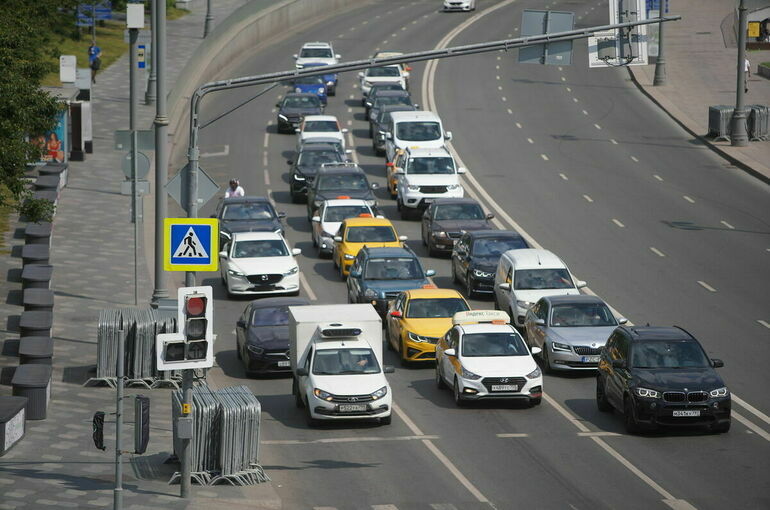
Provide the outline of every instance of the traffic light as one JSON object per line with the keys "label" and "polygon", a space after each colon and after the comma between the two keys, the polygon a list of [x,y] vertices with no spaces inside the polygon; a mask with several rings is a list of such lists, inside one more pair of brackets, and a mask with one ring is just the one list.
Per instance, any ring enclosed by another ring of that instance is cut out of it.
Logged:
{"label": "traffic light", "polygon": [[213,307],[212,288],[208,286],[200,287],[183,287],[178,290],[178,313],[177,322],[179,333],[157,335],[156,349],[158,370],[172,370],[194,368],[210,368],[213,364]]}

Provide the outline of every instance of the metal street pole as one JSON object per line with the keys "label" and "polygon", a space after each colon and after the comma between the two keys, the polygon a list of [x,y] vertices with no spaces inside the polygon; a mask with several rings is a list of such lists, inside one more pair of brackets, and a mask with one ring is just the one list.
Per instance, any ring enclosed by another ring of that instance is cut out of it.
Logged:
{"label": "metal street pole", "polygon": [[211,9],[211,0],[207,0],[206,9],[206,13],[204,27],[204,32],[203,36],[205,39],[208,35],[214,18]]}
{"label": "metal street pole", "polygon": [[[191,439],[183,439],[180,455],[181,469],[180,492],[180,496],[186,499],[190,497],[191,485],[191,464],[192,456]],[[193,369],[187,369],[182,371],[182,381],[183,403],[192,407]]]}
{"label": "metal street pole", "polygon": [[145,104],[148,105],[152,104],[156,99],[156,84],[157,42],[157,28],[159,21],[157,16],[159,4],[164,4],[165,8],[165,0],[151,0],[151,52],[148,84],[145,96]]}
{"label": "metal street pole", "polygon": [[138,50],[137,46],[138,34],[138,29],[133,28],[129,29],[130,49],[130,71],[129,75],[130,87],[130,107],[129,128],[131,135],[131,193],[132,209],[131,218],[133,222],[134,248],[134,305],[138,307],[138,241],[139,237],[138,228],[139,217],[137,199],[137,152],[138,150],[136,126],[138,99],[136,77],[136,70],[138,58]]}
{"label": "metal street pole", "polygon": [[157,17],[153,34],[157,33],[153,45],[153,70],[157,72],[156,89],[156,115],[154,120],[155,132],[155,204],[154,289],[152,297],[152,303],[156,308],[160,299],[169,297],[166,288],[166,274],[163,263],[164,227],[164,220],[167,215],[167,194],[165,188],[168,178],[168,159],[167,149],[168,127],[166,85],[165,75],[166,71],[166,2],[162,0],[156,0],[156,4],[153,10],[153,15]]}
{"label": "metal street pole", "polygon": [[[658,23],[658,56],[656,61],[653,86],[661,86],[666,84],[666,72],[664,52],[664,24],[662,21]],[[663,2],[661,1],[659,17],[662,18],[663,10]]]}
{"label": "metal street pole", "polygon": [[119,340],[117,356],[116,377],[117,381],[116,398],[116,413],[115,470],[114,510],[122,510],[123,506],[123,497],[122,474],[123,470],[122,457],[123,400],[125,355],[125,343],[127,332],[125,329],[118,331]]}
{"label": "metal street pole", "polygon": [[744,69],[746,56],[747,10],[744,4],[744,0],[740,0],[739,11],[738,44],[737,80],[736,91],[736,104],[731,121],[731,145],[739,147],[747,146],[749,142],[747,130],[747,113],[744,103],[744,92],[746,85],[746,78]]}

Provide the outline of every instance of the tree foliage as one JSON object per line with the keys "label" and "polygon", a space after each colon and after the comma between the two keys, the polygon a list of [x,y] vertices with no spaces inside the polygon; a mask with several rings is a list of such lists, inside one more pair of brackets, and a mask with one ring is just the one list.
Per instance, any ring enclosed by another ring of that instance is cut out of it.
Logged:
{"label": "tree foliage", "polygon": [[46,73],[56,71],[48,59],[45,49],[57,56],[56,44],[66,34],[72,34],[75,20],[73,11],[77,0],[1,0],[0,5],[0,99],[0,187],[7,189],[7,193],[0,193],[0,205],[12,205],[21,213],[33,221],[50,219],[52,211],[50,201],[30,199],[24,175],[27,165],[40,160],[43,148],[32,142],[36,136],[42,135],[54,128],[56,114],[63,106],[38,86]]}

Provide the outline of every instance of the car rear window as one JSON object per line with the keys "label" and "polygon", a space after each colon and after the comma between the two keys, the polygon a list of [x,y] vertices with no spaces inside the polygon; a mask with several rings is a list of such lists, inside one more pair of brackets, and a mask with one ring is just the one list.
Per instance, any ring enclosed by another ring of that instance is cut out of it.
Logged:
{"label": "car rear window", "polygon": [[383,67],[376,67],[368,69],[366,75],[372,77],[396,77],[400,76],[400,71],[398,66],[385,66]]}
{"label": "car rear window", "polygon": [[[441,129],[438,122],[424,121],[406,121],[397,123],[396,132],[397,138],[404,141],[427,141],[436,140],[441,138]],[[384,97],[377,100],[380,101],[390,98]]]}
{"label": "car rear window", "polygon": [[413,299],[409,301],[406,318],[450,318],[456,313],[462,311],[467,311],[468,307],[464,300],[459,298],[433,298],[429,299]]}
{"label": "car rear window", "polygon": [[285,99],[283,105],[284,108],[308,108],[317,107],[320,105],[320,101],[318,97],[314,95],[315,96],[290,97]]}
{"label": "car rear window", "polygon": [[222,219],[227,220],[248,220],[269,219],[274,217],[273,212],[270,206],[266,204],[240,203],[236,204],[226,205],[223,210]]}
{"label": "car rear window", "polygon": [[332,121],[326,120],[322,121],[318,120],[309,120],[304,123],[304,131],[309,132],[339,132],[339,127],[336,121]]}
{"label": "car rear window", "polygon": [[300,55],[301,58],[334,58],[331,49],[327,48],[302,48]]}
{"label": "car rear window", "polygon": [[233,248],[233,258],[246,258],[269,257],[288,256],[289,254],[286,245],[282,240],[276,239],[267,239],[263,240],[251,240],[237,241]]}

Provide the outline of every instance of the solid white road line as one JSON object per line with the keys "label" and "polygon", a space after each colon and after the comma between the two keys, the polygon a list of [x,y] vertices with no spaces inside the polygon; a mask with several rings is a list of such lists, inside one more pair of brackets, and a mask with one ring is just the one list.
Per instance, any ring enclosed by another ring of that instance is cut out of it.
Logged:
{"label": "solid white road line", "polygon": [[681,197],[690,203],[695,203],[695,200],[690,197],[686,195],[683,195],[683,197]]}
{"label": "solid white road line", "polygon": [[724,225],[726,227],[730,229],[734,229],[736,228],[729,223],[723,220],[719,222]]}
{"label": "solid white road line", "polygon": [[764,430],[738,413],[733,409],[731,412],[731,417],[736,419],[743,424],[752,431],[767,441],[770,441],[770,435]]}
{"label": "solid white road line", "polygon": [[703,281],[698,281],[696,282],[702,286],[702,287],[711,292],[717,292],[716,289],[711,286],[707,283]]}
{"label": "solid white road line", "polygon": [[583,198],[590,203],[594,202],[594,201],[589,195],[585,195],[584,193]]}
{"label": "solid white road line", "polygon": [[501,433],[495,435],[499,438],[520,438],[529,437],[529,434],[525,433]]}
{"label": "solid white road line", "polygon": [[[757,409],[738,397],[734,393],[730,395],[733,401],[733,402],[737,403],[769,425],[770,425],[770,417]],[[766,327],[770,329],[770,324],[761,320],[757,322],[759,322]]]}
{"label": "solid white road line", "polygon": [[228,156],[230,147],[228,144],[224,144],[224,146],[223,150],[219,152],[201,153],[199,157],[201,158],[212,157],[219,157]]}
{"label": "solid white road line", "polygon": [[766,321],[759,319],[761,320],[757,320],[758,323],[763,326],[769,329],[770,329],[770,323],[769,323]]}
{"label": "solid white road line", "polygon": [[617,433],[606,431],[598,431],[596,432],[579,432],[576,434],[580,437],[610,437],[618,436],[622,435]]}
{"label": "solid white road line", "polygon": [[394,505],[390,504],[387,504],[383,505],[371,505],[371,509],[374,510],[398,510],[398,507]]}
{"label": "solid white road line", "polygon": [[300,284],[305,290],[308,295],[308,298],[312,301],[316,301],[317,298],[305,276],[301,271],[299,275]]}
{"label": "solid white road line", "polygon": [[549,161],[549,159],[547,155],[545,154],[540,154],[541,158],[545,161]]}
{"label": "solid white road line", "polygon": [[549,395],[543,392],[543,398],[547,403],[553,407],[578,429],[581,432],[586,433],[591,432],[589,428],[579,420],[576,418],[560,404]]}
{"label": "solid white road line", "polygon": [[357,437],[325,438],[310,440],[263,440],[261,444],[278,445],[295,445],[318,444],[346,443],[363,442],[398,441],[404,441],[428,439],[440,439],[437,435],[414,435],[410,436],[399,436],[377,437]]}
{"label": "solid white road line", "polygon": [[269,187],[270,185],[270,178],[268,169],[264,169],[264,179],[265,185]]}
{"label": "solid white road line", "polygon": [[658,249],[654,247],[649,247],[650,250],[654,253],[660,257],[665,257],[665,254]]}
{"label": "solid white road line", "polygon": [[568,179],[567,175],[566,175],[563,173],[559,173],[559,175],[563,180],[567,181]]}
{"label": "solid white road line", "polygon": [[619,227],[621,228],[625,228],[625,225],[617,219],[613,218],[612,221],[614,223]]}
{"label": "solid white road line", "polygon": [[653,174],[653,177],[657,180],[662,182],[664,179],[660,176],[657,174]]}
{"label": "solid white road line", "polygon": [[634,156],[630,156],[631,159],[635,162],[639,162],[639,159]]}

